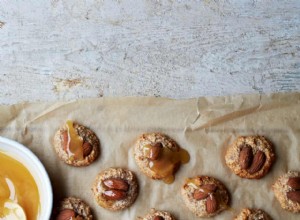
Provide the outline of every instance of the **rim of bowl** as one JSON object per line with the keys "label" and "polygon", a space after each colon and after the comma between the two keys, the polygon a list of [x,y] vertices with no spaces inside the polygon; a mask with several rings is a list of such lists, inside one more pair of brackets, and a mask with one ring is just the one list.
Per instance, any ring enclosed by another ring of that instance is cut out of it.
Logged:
{"label": "rim of bowl", "polygon": [[5,143],[14,147],[18,150],[25,154],[38,166],[38,170],[42,171],[40,172],[44,180],[43,184],[46,184],[46,188],[50,189],[49,190],[49,195],[46,195],[46,200],[47,198],[48,202],[50,205],[49,209],[45,210],[46,211],[45,216],[48,218],[50,218],[52,210],[53,198],[53,191],[49,176],[44,166],[37,156],[28,148],[22,144],[16,141],[0,136],[0,143]]}

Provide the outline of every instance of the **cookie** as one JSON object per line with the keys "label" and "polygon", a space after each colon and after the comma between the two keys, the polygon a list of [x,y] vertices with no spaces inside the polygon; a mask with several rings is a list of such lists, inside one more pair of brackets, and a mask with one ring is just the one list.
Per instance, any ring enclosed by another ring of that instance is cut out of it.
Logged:
{"label": "cookie", "polygon": [[289,171],[289,172],[279,177],[275,183],[273,184],[272,188],[275,194],[275,196],[279,202],[282,208],[288,211],[295,213],[299,213],[300,211],[300,172],[294,171]]}
{"label": "cookie", "polygon": [[272,220],[272,219],[267,213],[260,209],[252,209],[244,208],[241,212],[234,220]]}
{"label": "cookie", "polygon": [[160,211],[153,209],[151,209],[151,212],[144,217],[143,218],[139,217],[138,220],[177,220],[168,212],[164,211]]}
{"label": "cookie", "polygon": [[91,208],[84,202],[80,199],[72,197],[68,197],[63,200],[57,210],[57,215],[56,213],[53,219],[56,220],[67,220],[71,219],[78,220],[93,220],[93,216],[91,210]]}
{"label": "cookie", "polygon": [[138,183],[136,178],[134,174],[130,171],[126,169],[120,168],[109,168],[99,173],[96,178],[92,187],[93,194],[96,201],[100,206],[109,210],[114,211],[122,210],[132,205],[136,199],[138,194]]}
{"label": "cookie", "polygon": [[71,121],[67,121],[67,123],[60,128],[56,133],[54,137],[54,147],[55,151],[60,159],[69,165],[76,166],[86,166],[91,164],[99,156],[100,152],[100,142],[98,138],[94,132],[88,128],[84,126]]}
{"label": "cookie", "polygon": [[162,180],[166,183],[171,183],[174,181],[176,172],[180,167],[180,165],[188,162],[190,158],[188,152],[180,147],[176,142],[167,136],[163,134],[159,133],[149,133],[147,134],[142,134],[138,139],[135,144],[134,149],[134,157],[137,164],[142,172],[147,176],[153,179]]}
{"label": "cookie", "polygon": [[239,176],[243,178],[254,179],[259,179],[266,175],[270,169],[275,160],[275,155],[274,150],[272,145],[265,137],[261,136],[241,136],[236,139],[232,145],[228,147],[225,157],[225,161],[227,165],[232,171],[234,173]]}
{"label": "cookie", "polygon": [[214,216],[218,214],[229,207],[230,198],[229,193],[225,186],[218,180],[212,177],[206,176],[195,176],[197,177],[187,179],[181,189],[182,198],[187,208],[199,217],[210,217]]}

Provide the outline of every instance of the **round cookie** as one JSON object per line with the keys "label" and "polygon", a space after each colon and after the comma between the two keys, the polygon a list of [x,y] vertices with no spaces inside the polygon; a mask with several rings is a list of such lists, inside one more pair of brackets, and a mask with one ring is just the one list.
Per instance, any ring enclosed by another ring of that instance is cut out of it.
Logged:
{"label": "round cookie", "polygon": [[[67,121],[67,123],[60,128],[55,134],[54,139],[54,147],[55,151],[60,159],[69,165],[76,166],[87,166],[91,164],[98,157],[100,153],[100,142],[98,138],[94,132],[88,128],[84,126],[77,123],[71,121]],[[76,146],[72,153],[71,146]]]}
{"label": "round cookie", "polygon": [[171,183],[174,181],[176,172],[180,167],[180,165],[188,162],[190,158],[188,152],[180,147],[174,140],[163,134],[159,133],[148,133],[146,134],[142,134],[137,140],[134,147],[134,157],[138,166],[142,172],[150,178],[155,179],[162,180],[167,183]]}
{"label": "round cookie", "polygon": [[214,216],[218,214],[229,207],[229,202],[230,198],[229,193],[225,186],[218,180],[212,177],[206,176],[195,176],[197,177],[187,179],[183,186],[182,185],[181,191],[182,197],[187,207],[191,211],[199,217],[210,217]]}
{"label": "round cookie", "polygon": [[138,220],[177,220],[168,212],[164,211],[160,211],[153,209],[151,209],[151,212],[144,217],[143,218],[139,217]]}
{"label": "round cookie", "polygon": [[234,173],[239,176],[243,178],[254,179],[259,179],[266,175],[271,167],[275,159],[275,155],[274,150],[272,145],[265,137],[261,136],[240,136],[234,141],[232,145],[228,147],[225,157],[225,161],[227,165],[232,171]]}
{"label": "round cookie", "polygon": [[126,169],[120,168],[109,168],[99,173],[96,178],[92,187],[93,194],[96,201],[100,206],[107,209],[112,211],[116,211],[124,209],[132,205],[136,199],[138,194],[138,183],[136,178],[134,174],[130,171]]}
{"label": "round cookie", "polygon": [[56,215],[54,216],[54,220],[64,220],[68,219],[81,220],[93,220],[93,216],[91,210],[91,208],[84,202],[80,199],[72,197],[67,197],[69,198],[66,198],[61,202],[59,207],[58,207]]}
{"label": "round cookie", "polygon": [[244,208],[240,213],[234,220],[272,220],[272,219],[267,213],[260,209],[252,209]]}
{"label": "round cookie", "polygon": [[275,194],[275,196],[279,202],[282,208],[288,211],[295,213],[299,213],[300,211],[300,172],[294,171],[289,171],[289,172],[279,177],[275,183],[273,184],[272,188]]}

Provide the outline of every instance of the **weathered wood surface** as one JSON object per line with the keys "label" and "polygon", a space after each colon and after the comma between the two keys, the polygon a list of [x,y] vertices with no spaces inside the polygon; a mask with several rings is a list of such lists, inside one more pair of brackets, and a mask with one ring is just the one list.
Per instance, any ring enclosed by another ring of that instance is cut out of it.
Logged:
{"label": "weathered wood surface", "polygon": [[207,95],[219,95],[244,93],[300,91],[300,0],[266,0],[262,1],[256,0],[248,1],[240,0],[166,1],[126,0],[122,1],[44,0],[28,0],[24,1],[0,0],[0,103],[9,104],[24,101],[55,100],[62,99],[66,100],[85,97],[150,95],[177,98],[186,98]]}

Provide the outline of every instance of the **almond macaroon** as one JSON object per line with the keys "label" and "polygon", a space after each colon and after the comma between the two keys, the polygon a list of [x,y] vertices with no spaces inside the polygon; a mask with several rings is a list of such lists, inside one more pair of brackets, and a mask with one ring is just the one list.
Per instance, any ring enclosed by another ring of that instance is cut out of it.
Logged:
{"label": "almond macaroon", "polygon": [[182,197],[187,207],[191,211],[199,217],[212,217],[229,208],[230,197],[228,191],[224,185],[218,180],[212,177],[206,176],[198,176],[187,179],[181,189]]}
{"label": "almond macaroon", "polygon": [[89,165],[96,160],[100,153],[100,142],[98,138],[94,132],[88,128],[72,121],[68,120],[56,133],[54,137],[54,147],[55,151],[60,159],[69,165],[76,166],[85,166]]}
{"label": "almond macaroon", "polygon": [[165,211],[160,211],[155,209],[151,209],[150,213],[149,213],[144,217],[138,217],[137,220],[176,220],[169,212]]}
{"label": "almond macaroon", "polygon": [[295,213],[299,213],[300,211],[300,172],[296,171],[289,171],[289,172],[279,177],[275,183],[273,184],[272,188],[275,194],[275,196],[279,202],[282,208],[288,211]]}
{"label": "almond macaroon", "polygon": [[122,210],[132,205],[136,199],[138,194],[138,183],[134,173],[126,169],[120,168],[109,168],[99,173],[96,178],[92,187],[92,191],[95,199],[98,204],[102,207],[109,210],[114,211]]}
{"label": "almond macaroon", "polygon": [[173,182],[175,178],[175,174],[182,164],[188,163],[190,158],[189,153],[185,150],[180,147],[174,140],[163,134],[159,133],[148,133],[146,134],[142,134],[137,140],[134,147],[134,157],[137,164],[142,172],[147,176],[153,179],[158,180],[162,180],[166,183],[169,184]]}
{"label": "almond macaroon", "polygon": [[231,169],[233,173],[243,178],[254,179],[259,179],[266,175],[269,171],[271,167],[275,160],[275,155],[274,150],[272,145],[265,137],[261,136],[240,136],[234,141],[232,145],[229,146],[226,152],[225,159],[227,166]]}
{"label": "almond macaroon", "polygon": [[76,220],[93,220],[93,216],[91,210],[91,208],[84,202],[80,199],[73,197],[69,197],[62,200],[58,208],[55,210],[56,212],[54,215],[53,220],[71,220],[69,219]]}
{"label": "almond macaroon", "polygon": [[264,211],[260,209],[254,209],[244,208],[240,213],[234,220],[272,220],[272,218]]}

